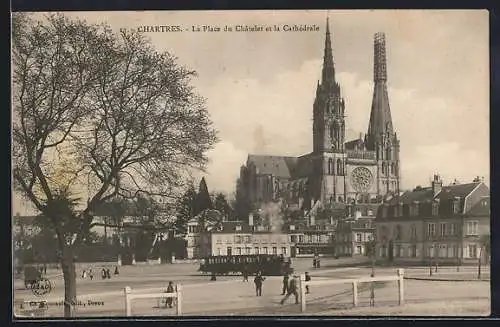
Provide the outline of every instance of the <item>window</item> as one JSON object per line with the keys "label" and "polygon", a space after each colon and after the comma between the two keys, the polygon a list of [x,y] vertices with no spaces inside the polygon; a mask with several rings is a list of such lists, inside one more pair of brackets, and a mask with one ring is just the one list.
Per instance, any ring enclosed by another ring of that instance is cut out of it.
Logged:
{"label": "window", "polygon": [[242,248],[241,247],[237,247],[236,249],[236,253],[237,255],[241,255],[242,253]]}
{"label": "window", "polygon": [[277,247],[273,247],[272,249],[272,253],[273,255],[277,255]]}
{"label": "window", "polygon": [[411,253],[410,256],[414,258],[417,257],[417,245],[412,245],[410,249]]}
{"label": "window", "polygon": [[361,233],[357,233],[356,236],[356,240],[357,242],[361,242],[362,240],[362,234]]}
{"label": "window", "polygon": [[299,235],[299,243],[303,243],[304,241],[304,235]]}
{"label": "window", "polygon": [[453,235],[452,236],[456,235],[455,232],[456,234],[455,227],[455,223],[454,225],[453,223],[449,225],[449,235]]}
{"label": "window", "polygon": [[295,235],[291,235],[290,238],[291,243],[293,243],[297,242],[297,236]]}
{"label": "window", "polygon": [[294,225],[290,225],[290,229],[291,231],[295,230],[295,226]]}
{"label": "window", "polygon": [[356,254],[362,254],[362,247],[360,246],[356,246]]}
{"label": "window", "polygon": [[411,239],[416,239],[417,237],[417,230],[415,225],[412,225],[411,228]]}
{"label": "window", "polygon": [[236,226],[236,231],[241,231],[241,226],[239,225]]}
{"label": "window", "polygon": [[230,256],[232,255],[232,248],[231,247],[227,247],[227,255]]}
{"label": "window", "polygon": [[254,250],[255,252],[254,253],[258,255],[259,253],[259,247],[255,247]]}
{"label": "window", "polygon": [[264,253],[262,254],[268,254],[268,248],[266,247],[264,247],[263,250]]}
{"label": "window", "polygon": [[237,235],[236,237],[235,235],[235,243],[241,243],[241,236]]}
{"label": "window", "polygon": [[287,248],[286,247],[282,247],[281,250],[283,255],[287,255]]}
{"label": "window", "polygon": [[432,237],[435,236],[436,232],[436,224],[434,223],[428,223],[428,237]]}
{"label": "window", "polygon": [[221,249],[219,246],[217,249],[217,255],[220,255],[218,256],[222,255]]}
{"label": "window", "polygon": [[246,247],[245,250],[245,254],[248,254],[246,255],[250,254],[251,248],[250,247]]}
{"label": "window", "polygon": [[440,232],[442,237],[445,237],[443,236],[448,235],[448,231],[447,224],[445,223],[441,223],[440,226]]}
{"label": "window", "polygon": [[476,221],[469,221],[467,222],[466,231],[467,235],[478,235],[478,222]]}
{"label": "window", "polygon": [[401,225],[397,225],[395,229],[395,235],[394,235],[396,240],[401,240],[402,236],[402,227]]}
{"label": "window", "polygon": [[477,256],[477,246],[474,244],[469,244],[468,247],[468,257],[471,258],[476,258]]}
{"label": "window", "polygon": [[459,197],[455,197],[454,201],[453,202],[453,212],[454,214],[458,214],[459,212],[460,203],[460,199]]}
{"label": "window", "polygon": [[436,216],[438,215],[439,203],[436,201],[432,203],[432,216]]}
{"label": "window", "polygon": [[439,257],[444,258],[447,256],[447,246],[443,244],[439,246]]}

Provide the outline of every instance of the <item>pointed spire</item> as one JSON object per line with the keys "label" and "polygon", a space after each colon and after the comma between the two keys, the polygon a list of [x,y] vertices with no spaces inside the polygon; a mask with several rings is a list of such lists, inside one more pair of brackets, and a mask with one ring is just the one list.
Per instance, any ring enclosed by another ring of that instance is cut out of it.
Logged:
{"label": "pointed spire", "polygon": [[374,90],[367,138],[369,139],[368,145],[370,149],[375,149],[375,143],[382,141],[382,138],[388,133],[392,135],[394,133],[389,102],[387,87],[387,70],[385,44],[385,33],[376,33],[374,36]]}
{"label": "pointed spire", "polygon": [[327,16],[326,25],[326,30],[325,43],[324,56],[322,76],[322,83],[327,83],[334,80],[334,66],[332,49],[330,29],[329,28],[329,19]]}

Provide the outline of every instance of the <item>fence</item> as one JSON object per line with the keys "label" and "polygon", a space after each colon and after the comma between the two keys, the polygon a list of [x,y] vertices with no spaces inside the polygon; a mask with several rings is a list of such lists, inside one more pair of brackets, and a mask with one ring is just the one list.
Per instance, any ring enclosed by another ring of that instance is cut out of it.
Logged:
{"label": "fence", "polygon": [[403,306],[404,302],[404,269],[398,269],[396,275],[392,276],[369,277],[356,279],[335,279],[329,280],[305,281],[305,275],[300,275],[299,290],[299,294],[301,305],[301,312],[306,312],[306,285],[321,285],[344,284],[352,284],[353,296],[353,305],[355,308],[358,304],[358,285],[364,283],[368,283],[382,281],[398,281],[398,304]]}
{"label": "fence", "polygon": [[176,310],[177,316],[182,315],[182,287],[179,283],[176,287],[176,292],[170,293],[161,292],[151,293],[132,293],[132,289],[128,286],[124,288],[125,300],[126,316],[132,316],[132,300],[137,299],[165,298],[176,298]]}

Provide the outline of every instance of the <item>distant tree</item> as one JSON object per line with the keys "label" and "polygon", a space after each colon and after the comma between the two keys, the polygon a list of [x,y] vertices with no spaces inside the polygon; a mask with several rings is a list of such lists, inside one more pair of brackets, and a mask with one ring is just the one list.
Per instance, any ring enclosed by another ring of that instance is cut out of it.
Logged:
{"label": "distant tree", "polygon": [[205,179],[204,177],[203,177],[200,182],[198,192],[196,196],[194,215],[196,216],[205,210],[209,209],[213,209],[213,206]]}
{"label": "distant tree", "polygon": [[229,218],[232,214],[232,209],[228,202],[226,197],[225,194],[219,192],[215,194],[214,205],[214,209],[218,210],[224,217]]}
{"label": "distant tree", "polygon": [[243,221],[248,221],[248,217],[251,212],[255,209],[249,198],[246,193],[241,184],[241,180],[238,180],[237,185],[234,203],[234,214],[236,219]]}
{"label": "distant tree", "polygon": [[184,193],[177,201],[175,205],[176,219],[174,224],[176,233],[182,235],[186,234],[188,221],[194,217],[195,208],[197,195],[193,184],[190,183],[187,190]]}

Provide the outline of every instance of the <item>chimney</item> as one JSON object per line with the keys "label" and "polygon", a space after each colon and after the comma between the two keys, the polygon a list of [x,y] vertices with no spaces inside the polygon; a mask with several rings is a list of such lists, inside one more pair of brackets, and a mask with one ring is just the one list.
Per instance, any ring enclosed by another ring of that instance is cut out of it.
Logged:
{"label": "chimney", "polygon": [[254,222],[254,220],[253,213],[250,213],[248,219],[249,219],[248,222],[249,226],[253,226]]}
{"label": "chimney", "polygon": [[442,181],[439,175],[437,174],[435,174],[433,178],[433,179],[432,183],[431,183],[434,196],[436,196],[442,189]]}

